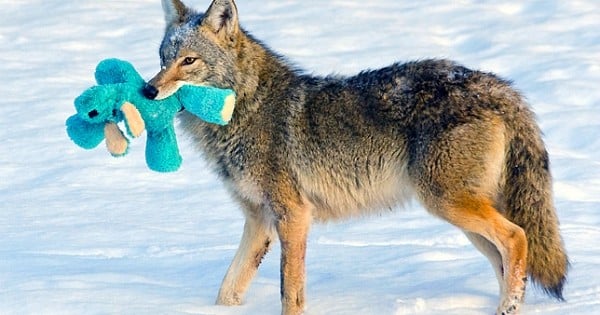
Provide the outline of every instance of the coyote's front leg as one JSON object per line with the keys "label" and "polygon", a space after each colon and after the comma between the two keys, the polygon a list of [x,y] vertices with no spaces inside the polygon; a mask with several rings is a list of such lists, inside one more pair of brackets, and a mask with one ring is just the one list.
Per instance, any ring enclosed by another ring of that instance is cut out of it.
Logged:
{"label": "coyote's front leg", "polygon": [[278,191],[271,202],[273,209],[277,216],[275,224],[281,245],[281,266],[280,266],[282,315],[299,315],[303,313],[305,305],[305,258],[308,233],[312,215],[312,206],[306,201],[302,199],[294,189]]}
{"label": "coyote's front leg", "polygon": [[257,206],[242,202],[246,219],[243,233],[239,247],[221,285],[216,303],[223,305],[240,305],[247,289],[257,270],[264,256],[269,249],[274,238],[274,232],[271,224],[266,218],[263,207]]}

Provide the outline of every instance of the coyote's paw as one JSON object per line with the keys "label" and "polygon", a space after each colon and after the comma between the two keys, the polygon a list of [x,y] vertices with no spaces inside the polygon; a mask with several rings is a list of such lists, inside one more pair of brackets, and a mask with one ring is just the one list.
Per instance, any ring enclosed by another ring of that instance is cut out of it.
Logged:
{"label": "coyote's paw", "polygon": [[521,303],[521,299],[519,297],[515,296],[514,297],[505,299],[503,301],[500,305],[497,310],[496,315],[518,315]]}
{"label": "coyote's paw", "polygon": [[217,298],[216,303],[217,305],[232,306],[237,306],[242,304],[242,297],[239,295],[235,293],[230,293],[232,294],[220,294]]}

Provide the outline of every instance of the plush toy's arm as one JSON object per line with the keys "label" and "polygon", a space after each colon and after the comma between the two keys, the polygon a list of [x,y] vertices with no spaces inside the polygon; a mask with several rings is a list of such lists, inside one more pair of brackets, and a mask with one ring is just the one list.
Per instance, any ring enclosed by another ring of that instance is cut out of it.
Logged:
{"label": "plush toy's arm", "polygon": [[135,69],[132,64],[126,61],[113,58],[102,60],[96,67],[95,76],[96,80],[99,85],[122,83],[134,84],[143,86],[145,82],[143,79]]}
{"label": "plush toy's arm", "polygon": [[207,122],[222,125],[227,125],[232,116],[236,101],[235,94],[231,89],[222,89],[205,86],[200,86],[184,85],[178,90],[177,95],[186,110]]}

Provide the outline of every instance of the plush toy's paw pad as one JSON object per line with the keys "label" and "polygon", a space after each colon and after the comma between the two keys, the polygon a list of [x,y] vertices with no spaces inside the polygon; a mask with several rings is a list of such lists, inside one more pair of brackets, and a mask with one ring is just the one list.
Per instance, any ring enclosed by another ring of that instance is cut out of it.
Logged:
{"label": "plush toy's paw pad", "polygon": [[228,123],[232,117],[235,106],[236,98],[235,99],[235,94],[231,94],[225,98],[224,104],[223,108],[221,112],[221,118],[223,122]]}
{"label": "plush toy's paw pad", "polygon": [[221,125],[226,125],[232,117],[236,101],[235,92],[229,89],[223,89],[205,86],[201,86],[183,85],[178,91],[178,97],[185,110],[195,115],[206,122]]}
{"label": "plush toy's paw pad", "polygon": [[122,156],[127,153],[129,141],[123,134],[123,133],[120,129],[117,124],[113,123],[106,123],[104,130],[106,141],[107,148],[110,153],[114,156]]}

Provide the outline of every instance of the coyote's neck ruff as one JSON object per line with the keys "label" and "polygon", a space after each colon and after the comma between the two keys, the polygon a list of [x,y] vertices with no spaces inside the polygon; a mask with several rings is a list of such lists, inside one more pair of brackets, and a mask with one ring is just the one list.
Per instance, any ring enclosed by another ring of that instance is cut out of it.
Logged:
{"label": "coyote's neck ruff", "polygon": [[415,198],[431,213],[460,228],[480,251],[488,257],[497,275],[502,295],[497,314],[516,314],[524,297],[526,274],[552,296],[561,299],[568,263],[558,230],[558,222],[553,205],[548,157],[534,116],[522,97],[505,81],[492,74],[470,70],[447,60],[427,60],[394,65],[348,77],[316,77],[303,74],[239,27],[237,8],[232,0],[215,0],[204,14],[195,13],[178,0],[163,0],[167,26],[160,52],[162,70],[149,82],[159,98],[168,96],[182,84],[208,85],[236,90],[238,100],[230,125],[222,127],[206,124],[189,114],[181,114],[182,124],[223,180],[244,211],[246,222],[240,246],[223,282],[217,301],[222,304],[239,304],[262,258],[275,238],[281,241],[281,287],[283,314],[300,314],[304,306],[304,258],[310,221],[349,217],[396,206],[408,198]]}

